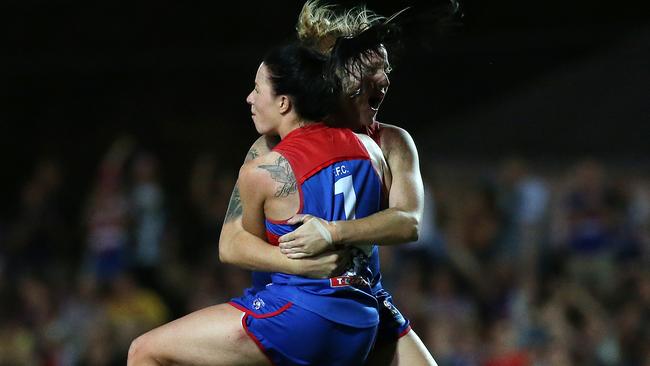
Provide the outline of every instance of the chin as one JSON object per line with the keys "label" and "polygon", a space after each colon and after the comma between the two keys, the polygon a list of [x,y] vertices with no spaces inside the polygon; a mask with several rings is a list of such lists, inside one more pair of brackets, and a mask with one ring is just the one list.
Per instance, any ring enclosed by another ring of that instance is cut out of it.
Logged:
{"label": "chin", "polygon": [[261,135],[265,133],[265,129],[257,123],[254,120],[254,125],[257,132]]}
{"label": "chin", "polygon": [[261,135],[275,136],[278,135],[277,131],[276,131],[272,128],[265,126],[256,124],[255,127],[256,127],[256,131]]}

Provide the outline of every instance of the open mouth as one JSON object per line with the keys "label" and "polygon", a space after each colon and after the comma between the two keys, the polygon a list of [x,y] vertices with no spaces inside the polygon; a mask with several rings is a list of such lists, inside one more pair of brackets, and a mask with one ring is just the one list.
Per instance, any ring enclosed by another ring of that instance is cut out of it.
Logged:
{"label": "open mouth", "polygon": [[369,96],[368,103],[370,107],[373,111],[378,111],[379,108],[384,98],[383,94],[379,95],[375,95],[370,97]]}

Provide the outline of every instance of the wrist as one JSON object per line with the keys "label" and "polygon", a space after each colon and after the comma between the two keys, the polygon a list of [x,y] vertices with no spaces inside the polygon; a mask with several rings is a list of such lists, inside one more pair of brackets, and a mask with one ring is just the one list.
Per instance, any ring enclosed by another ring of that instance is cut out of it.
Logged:
{"label": "wrist", "polygon": [[336,221],[331,221],[333,222],[329,222],[329,224],[327,228],[331,235],[332,241],[331,245],[334,247],[345,245],[342,241],[341,232],[341,223]]}
{"label": "wrist", "polygon": [[276,272],[280,272],[289,274],[294,275],[298,275],[298,266],[297,261],[287,257],[286,255],[281,252],[279,247],[275,247],[275,252],[276,258],[275,262]]}
{"label": "wrist", "polygon": [[299,260],[293,259],[287,257],[283,254],[286,264],[286,270],[288,274],[293,275],[301,275],[300,267],[299,264]]}

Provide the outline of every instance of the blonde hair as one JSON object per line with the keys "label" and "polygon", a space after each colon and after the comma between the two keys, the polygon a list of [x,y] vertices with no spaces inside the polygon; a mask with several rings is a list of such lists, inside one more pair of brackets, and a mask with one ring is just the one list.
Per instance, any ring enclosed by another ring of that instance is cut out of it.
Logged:
{"label": "blonde hair", "polygon": [[353,37],[358,35],[371,26],[382,21],[386,20],[386,18],[377,14],[363,6],[358,6],[341,13],[336,11],[335,7],[331,5],[324,5],[318,0],[308,0],[304,5],[299,15],[296,30],[300,41],[307,46],[312,48],[324,54],[329,54],[339,37]]}

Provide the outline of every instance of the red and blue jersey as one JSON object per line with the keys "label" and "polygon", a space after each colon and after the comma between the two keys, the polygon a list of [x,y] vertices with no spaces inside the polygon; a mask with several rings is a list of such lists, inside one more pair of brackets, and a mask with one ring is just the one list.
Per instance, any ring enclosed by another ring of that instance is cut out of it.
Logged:
{"label": "red and blue jersey", "polygon": [[[382,209],[383,183],[375,170],[367,150],[354,133],[348,129],[332,128],[320,123],[297,129],[288,134],[273,150],[282,155],[289,163],[295,176],[300,197],[300,208],[298,213],[309,214],[330,221],[345,220],[366,217]],[[371,284],[377,280],[378,249],[374,245],[354,248],[353,264],[343,276],[329,279],[314,279],[282,273],[269,273],[255,272],[253,278],[253,288],[264,288],[328,319],[346,325],[362,327],[372,326],[378,324],[377,302],[372,293]],[[267,240],[277,246],[279,237],[294,230],[296,226],[288,224],[284,221],[266,220]]]}

